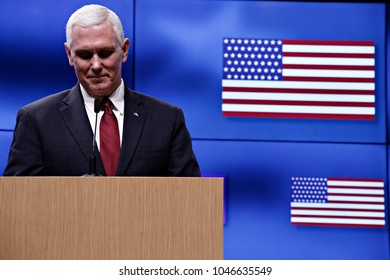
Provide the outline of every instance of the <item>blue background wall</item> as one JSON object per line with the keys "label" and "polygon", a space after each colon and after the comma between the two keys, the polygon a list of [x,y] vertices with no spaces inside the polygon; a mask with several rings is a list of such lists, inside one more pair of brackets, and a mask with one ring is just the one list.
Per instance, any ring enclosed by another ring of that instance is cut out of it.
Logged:
{"label": "blue background wall", "polygon": [[[388,182],[387,175],[389,170],[387,129],[388,117],[386,74],[388,65],[386,44],[388,40],[386,16],[389,11],[385,3],[358,3],[271,1],[146,0],[145,0],[114,1],[93,1],[110,7],[121,17],[126,35],[131,41],[132,56],[123,69],[123,76],[128,85],[136,90],[164,99],[183,108],[202,172],[226,175],[226,196],[225,259],[390,259],[388,216]],[[223,37],[375,40],[375,69],[376,119],[372,121],[352,121],[246,118],[224,118],[221,111],[222,41]],[[48,0],[26,1],[2,1],[0,13],[1,50],[0,55],[0,101],[3,106],[0,121],[0,170],[4,169],[18,109],[31,101],[73,86],[76,82],[73,70],[68,64],[64,48],[66,20],[77,7],[91,2],[82,0],[54,2]],[[290,224],[290,179],[295,176],[381,178],[385,181],[386,203],[386,225],[384,229],[342,228],[338,227],[297,227]]]}

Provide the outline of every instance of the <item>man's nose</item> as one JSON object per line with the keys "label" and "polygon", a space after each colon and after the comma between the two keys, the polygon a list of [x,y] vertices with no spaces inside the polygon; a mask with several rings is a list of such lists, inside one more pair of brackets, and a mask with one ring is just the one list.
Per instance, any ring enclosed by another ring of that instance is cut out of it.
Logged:
{"label": "man's nose", "polygon": [[100,70],[102,67],[102,63],[100,57],[99,58],[98,54],[94,54],[91,59],[91,69],[95,71]]}

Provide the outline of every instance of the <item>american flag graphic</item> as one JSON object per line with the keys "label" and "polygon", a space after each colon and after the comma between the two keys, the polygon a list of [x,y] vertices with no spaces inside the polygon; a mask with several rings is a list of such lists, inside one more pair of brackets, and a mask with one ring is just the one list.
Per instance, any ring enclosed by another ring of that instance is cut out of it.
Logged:
{"label": "american flag graphic", "polygon": [[292,177],[291,182],[292,186],[291,205],[291,223],[295,225],[328,226],[361,227],[385,228],[385,214],[384,181],[381,179],[334,178]]}
{"label": "american flag graphic", "polygon": [[349,120],[375,120],[375,50],[373,41],[312,40],[253,39],[247,38],[223,38],[223,45],[222,116],[233,117],[299,118]]}

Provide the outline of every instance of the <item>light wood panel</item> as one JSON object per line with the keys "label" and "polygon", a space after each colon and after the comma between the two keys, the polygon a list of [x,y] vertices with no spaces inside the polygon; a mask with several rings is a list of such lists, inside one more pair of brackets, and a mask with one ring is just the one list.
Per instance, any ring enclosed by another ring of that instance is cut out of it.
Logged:
{"label": "light wood panel", "polygon": [[223,178],[117,177],[0,177],[0,259],[223,259]]}

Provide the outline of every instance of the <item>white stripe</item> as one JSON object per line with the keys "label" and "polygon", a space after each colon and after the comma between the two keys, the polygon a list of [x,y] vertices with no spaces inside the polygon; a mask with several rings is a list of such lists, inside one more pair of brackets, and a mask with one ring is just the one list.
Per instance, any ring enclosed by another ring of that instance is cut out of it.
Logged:
{"label": "white stripe", "polygon": [[328,193],[337,194],[335,193],[341,194],[339,193],[348,194],[369,194],[384,195],[384,190],[377,190],[359,189],[348,189],[336,188],[338,189],[332,188],[328,188]]}
{"label": "white stripe", "polygon": [[291,222],[304,223],[317,223],[338,224],[354,224],[375,225],[385,225],[385,221],[384,220],[380,220],[360,219],[347,219],[327,218],[309,218],[295,217],[291,217]]}
{"label": "white stripe", "polygon": [[384,197],[360,197],[356,196],[352,197],[346,196],[336,196],[328,195],[328,201],[344,201],[363,202],[379,202],[384,203]]}
{"label": "white stripe", "polygon": [[282,48],[283,53],[284,52],[302,52],[325,53],[342,53],[365,54],[374,54],[375,50],[375,46],[340,46],[318,45],[300,45],[296,44],[292,45],[285,43]]}
{"label": "white stripe", "polygon": [[384,205],[372,204],[367,204],[341,203],[309,203],[295,202],[291,202],[291,207],[294,208],[314,208],[318,207],[332,209],[336,209],[334,208],[341,209],[356,209],[375,210],[383,210],[384,212]]}
{"label": "white stripe", "polygon": [[327,114],[348,114],[371,115],[375,115],[375,108],[367,107],[355,107],[321,106],[312,106],[280,105],[273,105],[233,104],[222,104],[222,111],[229,112],[263,112],[267,113],[271,112],[276,113],[304,113]]}
{"label": "white stripe", "polygon": [[226,80],[222,80],[222,85],[225,87],[231,87],[254,88],[274,88],[287,89],[291,88],[298,89],[328,89],[351,90],[375,90],[375,83],[354,83],[332,82],[307,82],[285,81],[253,81],[231,80]]}
{"label": "white stripe", "polygon": [[283,69],[282,73],[284,77],[288,76],[305,77],[335,77],[339,78],[339,77],[362,78],[374,78],[375,76],[375,72],[373,71],[363,71],[357,70],[353,71],[343,70],[324,70],[310,69],[312,70],[304,69]]}
{"label": "white stripe", "polygon": [[282,60],[282,64],[288,64],[311,65],[324,65],[347,66],[374,66],[375,64],[375,59],[371,58],[330,58],[320,57],[322,58],[314,57],[283,57]]}
{"label": "white stripe", "polygon": [[348,181],[328,180],[328,186],[355,186],[360,187],[358,186],[365,187],[384,187],[384,182],[366,181]]}
{"label": "white stripe", "polygon": [[321,210],[291,210],[291,215],[314,215],[312,216],[320,215],[341,216],[351,216],[356,217],[358,216],[363,217],[385,217],[385,213],[383,212],[368,212],[358,211],[360,212],[354,211],[341,211]]}
{"label": "white stripe", "polygon": [[322,101],[345,102],[375,102],[375,95],[369,95],[335,94],[306,94],[284,93],[277,93],[255,92],[230,92],[222,91],[222,99],[230,99],[253,100],[279,100],[302,101]]}

